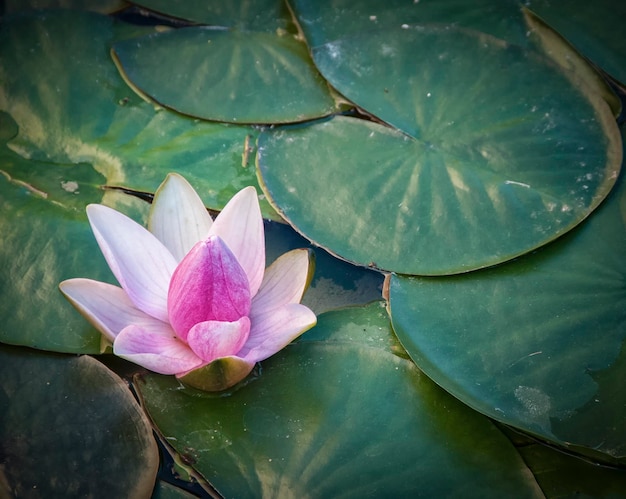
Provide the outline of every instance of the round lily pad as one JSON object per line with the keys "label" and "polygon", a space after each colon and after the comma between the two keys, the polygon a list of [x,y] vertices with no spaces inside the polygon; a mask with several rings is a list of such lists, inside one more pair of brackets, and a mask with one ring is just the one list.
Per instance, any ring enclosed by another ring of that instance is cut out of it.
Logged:
{"label": "round lily pad", "polygon": [[[322,315],[315,329],[350,329],[329,342],[305,338],[264,362],[260,376],[241,388],[224,396],[208,396],[185,389],[172,377],[149,375],[137,382],[144,405],[166,441],[225,497],[453,497],[542,497],[541,492],[511,443],[486,419],[449,396],[416,369],[413,363],[388,352],[388,341],[372,344],[371,337],[391,335],[388,321],[378,306],[348,311],[345,317],[340,311]],[[358,343],[362,334],[368,346]]]}
{"label": "round lily pad", "polygon": [[606,462],[626,464],[626,393],[623,388],[626,371],[626,264],[623,257],[626,251],[626,187],[622,176],[617,187],[589,219],[559,240],[517,260],[492,269],[481,270],[464,275],[434,278],[391,276],[389,294],[392,322],[397,335],[412,358],[433,380],[467,404],[491,417],[572,450]]}
{"label": "round lily pad", "polygon": [[137,403],[125,382],[93,358],[49,354],[26,349],[0,345],[0,454],[2,458],[2,479],[0,483],[0,496],[5,497],[79,497],[108,498],[113,497],[146,498],[151,496],[159,461],[159,455],[150,422]]}
{"label": "round lily pad", "polygon": [[394,128],[359,119],[338,117],[305,127],[287,127],[265,131],[260,135],[258,165],[263,187],[275,208],[308,238],[351,261],[401,273],[427,275],[459,273],[501,263],[548,243],[577,225],[595,209],[615,183],[622,159],[621,139],[612,112],[600,94],[590,87],[572,82],[563,68],[540,56],[479,33],[452,27],[415,26],[346,37],[314,49],[314,56],[320,70],[341,93]]}
{"label": "round lily pad", "polygon": [[[290,35],[210,29],[206,27],[190,27],[158,33],[141,38],[118,42],[114,46],[114,55],[126,77],[138,89],[159,103],[185,114],[209,120],[237,123],[276,123],[297,122],[330,114],[338,108],[326,83],[314,67],[305,45]],[[168,68],[166,76],[163,72],[164,67]]]}

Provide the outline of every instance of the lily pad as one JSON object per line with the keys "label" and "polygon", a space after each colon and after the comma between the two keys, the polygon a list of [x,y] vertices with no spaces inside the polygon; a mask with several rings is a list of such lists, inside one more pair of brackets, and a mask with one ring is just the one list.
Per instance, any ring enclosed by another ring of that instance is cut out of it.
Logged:
{"label": "lily pad", "polygon": [[333,86],[364,109],[398,129],[342,116],[306,127],[280,128],[261,133],[258,163],[262,185],[276,209],[308,238],[351,261],[401,273],[431,275],[459,273],[500,263],[532,250],[566,233],[591,213],[612,188],[621,165],[622,152],[620,135],[612,113],[600,94],[586,86],[571,83],[565,70],[540,56],[476,32],[450,27],[414,26],[407,29],[385,30],[345,38],[314,49],[316,62]]}
{"label": "lily pad", "polygon": [[4,7],[4,14],[10,14],[29,10],[62,8],[63,9],[75,9],[88,10],[98,12],[105,14],[113,13],[126,7],[127,3],[122,0],[4,0],[0,9]]}
{"label": "lily pad", "polygon": [[138,405],[125,382],[91,357],[60,356],[0,345],[0,453],[2,457],[2,480],[0,484],[0,494],[4,497],[81,497],[108,498],[112,497],[147,498],[151,495],[157,471],[159,459],[157,448],[148,419]]}
{"label": "lily pad", "polygon": [[607,80],[606,73],[603,73],[586,58],[566,39],[532,11],[524,8],[523,12],[527,23],[533,35],[531,39],[553,60],[573,76],[573,80],[579,84],[595,90],[601,95],[610,107],[615,117],[619,117],[622,111],[622,102]]}
{"label": "lily pad", "polygon": [[476,0],[469,4],[464,0],[422,0],[416,1],[392,0],[320,0],[313,2],[305,0],[288,0],[297,20],[309,45],[313,48],[357,33],[363,34],[385,27],[396,27],[418,23],[423,24],[427,23],[446,24],[474,29],[519,45],[525,45],[527,41],[527,29],[522,17],[520,3],[516,0]]}
{"label": "lily pad", "polygon": [[144,405],[159,431],[172,446],[225,497],[403,497],[420,495],[431,497],[462,495],[466,497],[542,497],[540,490],[512,445],[489,421],[446,394],[418,371],[412,363],[381,348],[359,345],[357,336],[372,327],[382,327],[390,335],[388,319],[378,317],[376,310],[366,309],[360,317],[350,311],[345,321],[339,313],[319,316],[318,329],[352,328],[355,342],[300,341],[263,363],[262,374],[242,388],[224,396],[208,397],[185,389],[172,377],[149,375],[136,382]]}
{"label": "lily pad", "polygon": [[290,15],[284,2],[280,0],[232,0],[225,2],[221,0],[139,0],[132,3],[164,15],[203,24],[235,28],[240,30],[263,31],[273,32],[279,29],[287,29],[291,24]]}
{"label": "lily pad", "polygon": [[[255,141],[258,130],[251,127],[202,122],[154,106],[141,100],[123,81],[109,55],[110,46],[114,41],[152,32],[153,28],[139,28],[93,13],[70,11],[55,11],[26,16],[7,16],[0,31],[0,45],[7,48],[0,56],[0,108],[11,115],[19,128],[19,133],[9,141],[9,147],[25,158],[63,164],[88,163],[105,177],[103,183],[140,191],[154,192],[167,173],[174,170],[180,172],[192,183],[208,206],[218,210],[239,190],[247,185],[257,185],[254,164]],[[272,218],[279,218],[266,201],[261,201],[263,215]],[[38,180],[24,168],[24,180],[35,185]]]}
{"label": "lily pad", "polygon": [[554,2],[543,0],[531,0],[525,4],[566,38],[587,57],[626,87],[626,39],[622,36],[623,26],[623,21],[626,17],[626,4],[609,0],[598,0],[592,4],[581,0]]}
{"label": "lily pad", "polygon": [[595,463],[571,456],[542,444],[533,444],[517,448],[519,452],[533,473],[542,490],[547,498],[581,497],[596,498],[623,498],[626,490],[626,470],[607,466],[599,466]]}
{"label": "lily pad", "polygon": [[391,276],[389,296],[393,327],[410,355],[425,373],[455,396],[486,415],[572,450],[607,462],[626,463],[626,395],[622,387],[626,372],[626,266],[623,256],[626,249],[626,186],[622,175],[616,189],[588,220],[559,240],[508,264],[459,276],[428,278]]}
{"label": "lily pad", "polygon": [[[61,280],[79,275],[89,275],[96,279],[110,280],[110,273],[102,257],[86,257],[100,253],[88,226],[83,207],[90,202],[100,202],[103,193],[97,187],[103,178],[92,169],[76,164],[52,169],[48,164],[22,158],[4,148],[0,153],[0,199],[2,243],[0,247],[0,313],[0,341],[50,350],[83,353],[95,353],[100,351],[100,335],[69,306],[56,287]],[[23,180],[19,175],[25,167],[39,173],[39,182],[35,185]]]}
{"label": "lily pad", "polygon": [[[114,55],[126,77],[133,85],[159,103],[185,114],[209,120],[237,123],[263,124],[297,122],[330,114],[338,108],[326,83],[315,69],[305,45],[289,35],[282,36],[260,32],[245,32],[210,29],[203,27],[190,27],[158,33],[141,38],[119,42],[114,45]],[[167,78],[163,73],[163,67],[169,68]]]}

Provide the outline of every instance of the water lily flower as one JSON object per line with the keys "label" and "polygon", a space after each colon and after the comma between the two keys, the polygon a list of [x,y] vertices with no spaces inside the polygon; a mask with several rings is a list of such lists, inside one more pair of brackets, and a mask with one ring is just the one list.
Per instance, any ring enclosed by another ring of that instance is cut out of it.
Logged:
{"label": "water lily flower", "polygon": [[315,314],[300,302],[311,276],[310,252],[304,249],[291,251],[281,256],[265,270],[265,247],[263,223],[256,191],[253,187],[245,188],[235,195],[213,221],[192,186],[179,174],[170,174],[156,192],[148,220],[148,229],[109,207],[95,204],[87,206],[87,215],[100,249],[120,286],[82,278],[69,279],[59,285],[66,298],[113,344],[113,353],[160,374],[174,374],[185,383],[204,390],[215,391],[230,387],[245,378],[257,363],[274,354],[316,323]]}

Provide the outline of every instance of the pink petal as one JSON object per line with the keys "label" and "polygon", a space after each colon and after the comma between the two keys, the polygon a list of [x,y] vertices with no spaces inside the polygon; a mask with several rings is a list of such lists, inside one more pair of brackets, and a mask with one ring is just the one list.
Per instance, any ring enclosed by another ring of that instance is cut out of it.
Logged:
{"label": "pink petal", "polygon": [[187,338],[187,342],[190,348],[205,362],[211,362],[220,357],[232,356],[237,354],[248,338],[250,330],[250,321],[248,317],[243,317],[235,322],[205,321],[197,324],[190,329]]}
{"label": "pink petal", "polygon": [[256,362],[266,359],[283,348],[304,332],[316,324],[317,319],[314,313],[304,305],[291,303],[274,310],[251,315],[251,329],[249,339],[237,355],[250,362]]}
{"label": "pink petal", "polygon": [[236,257],[248,277],[251,295],[254,296],[258,290],[262,282],[265,265],[265,245],[263,221],[255,188],[250,186],[239,191],[227,204],[217,217],[210,230],[210,234],[216,235],[222,238]]}
{"label": "pink petal", "polygon": [[113,345],[114,354],[160,374],[175,374],[195,369],[203,364],[202,360],[184,343],[171,334],[163,334],[163,331],[151,330],[132,325],[121,331],[116,338]]}
{"label": "pink petal", "polygon": [[167,324],[146,314],[134,306],[123,289],[113,285],[88,279],[77,278],[64,281],[59,285],[61,291],[86,319],[112,342],[122,329],[132,324],[149,329],[162,328],[173,334],[171,327]]}
{"label": "pink petal", "polygon": [[205,240],[197,243],[177,267],[172,277],[168,296],[169,320],[180,339],[186,340],[188,331],[196,324],[207,321],[220,321],[233,322],[249,314],[251,302],[247,277],[234,255],[219,237],[210,236]]}
{"label": "pink petal", "polygon": [[106,206],[92,204],[87,207],[87,214],[94,234],[102,252],[111,270],[136,307],[148,314],[163,321],[167,321],[167,295],[170,278],[177,262],[168,250],[156,237],[143,227],[124,215]]}
{"label": "pink petal", "polygon": [[310,258],[310,250],[300,249],[290,251],[280,256],[271,266],[267,268],[259,291],[252,301],[252,314],[276,308],[289,303],[299,303],[309,283],[312,272],[312,264]]}
{"label": "pink petal", "polygon": [[152,204],[148,221],[148,228],[169,250],[177,261],[181,261],[190,249],[199,241],[207,237],[210,228],[212,224],[212,220],[199,196],[190,184],[181,175],[171,172],[157,190]]}

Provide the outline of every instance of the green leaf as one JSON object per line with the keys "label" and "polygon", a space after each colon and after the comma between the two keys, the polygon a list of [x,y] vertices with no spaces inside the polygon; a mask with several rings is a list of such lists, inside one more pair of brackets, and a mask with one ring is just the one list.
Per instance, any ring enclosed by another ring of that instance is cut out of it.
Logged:
{"label": "green leaf", "polygon": [[454,28],[416,26],[406,29],[378,31],[342,39],[314,49],[319,69],[341,93],[399,130],[343,116],[306,127],[280,128],[263,132],[259,140],[258,166],[263,186],[275,208],[307,238],[350,261],[402,273],[432,275],[463,272],[506,261],[549,242],[576,226],[602,201],[614,183],[621,165],[621,142],[612,112],[597,92],[572,84],[563,70],[542,57],[478,33]]}
{"label": "green leaf", "polygon": [[339,0],[310,2],[306,0],[290,0],[295,15],[310,46],[315,47],[357,33],[361,34],[387,27],[398,27],[402,25],[434,23],[442,25],[446,24],[474,29],[520,45],[526,44],[527,33],[520,11],[520,3],[515,0],[476,0],[469,4],[464,0],[421,0],[417,1],[395,0]]}
{"label": "green leaf", "polygon": [[159,480],[156,485],[153,493],[150,499],[195,499],[197,496],[180,488],[173,485],[162,480]]}
{"label": "green leaf", "polygon": [[[121,70],[134,86],[157,102],[182,113],[204,119],[234,123],[268,124],[303,121],[331,114],[337,107],[326,83],[315,69],[305,45],[289,35],[282,36],[259,32],[244,32],[209,29],[205,27],[193,27],[167,31],[116,43],[113,50]],[[164,67],[169,68],[166,76],[163,72]]]}
{"label": "green leaf", "polygon": [[534,36],[530,39],[536,42],[548,56],[572,75],[575,82],[582,86],[586,85],[591,89],[596,89],[608,104],[616,117],[620,115],[622,106],[620,99],[607,82],[606,75],[602,74],[581,55],[579,51],[557,32],[531,11],[524,9],[524,17]]}
{"label": "green leaf", "polygon": [[486,415],[580,453],[609,462],[626,463],[626,393],[622,388],[626,372],[626,293],[626,264],[623,256],[626,250],[626,186],[622,175],[619,184],[609,197],[586,222],[554,243],[508,264],[459,276],[428,278],[392,276],[389,295],[393,327],[411,357],[432,379],[458,398]]}
{"label": "green leaf", "polygon": [[[4,214],[0,219],[0,232],[2,236],[0,251],[0,341],[50,350],[87,353],[100,352],[100,336],[63,298],[57,287],[61,280],[72,277],[87,276],[100,280],[111,280],[110,274],[87,223],[84,208],[87,203],[101,201],[103,192],[96,187],[103,178],[85,165],[70,165],[54,168],[45,163],[25,160],[2,146],[0,150],[0,211]],[[35,186],[19,177],[24,168],[37,173],[38,182]]]}
{"label": "green leaf", "polygon": [[0,492],[3,497],[149,497],[153,489],[159,461],[158,451],[149,421],[122,380],[91,357],[60,356],[0,345],[0,451],[3,471]]}
{"label": "green leaf", "polygon": [[581,497],[596,498],[623,498],[626,487],[626,470],[604,466],[575,457],[570,456],[562,452],[540,444],[534,444],[518,448],[520,454],[531,470],[547,498]]}
{"label": "green leaf", "polygon": [[[189,180],[209,207],[219,210],[239,190],[248,185],[258,185],[253,165],[257,130],[251,127],[202,122],[161,109],[141,100],[123,81],[109,55],[110,47],[114,41],[152,32],[153,28],[139,28],[92,13],[72,11],[56,11],[27,16],[5,18],[0,33],[0,45],[8,48],[0,54],[0,108],[11,115],[19,128],[19,133],[9,141],[9,148],[26,158],[55,163],[88,163],[105,178],[103,183],[153,193],[168,172],[177,170]],[[264,217],[279,218],[263,199],[261,204]],[[23,179],[36,186],[39,179],[24,168]]]}
{"label": "green leaf", "polygon": [[369,329],[382,327],[390,336],[389,321],[379,316],[379,309],[369,307],[360,314],[350,309],[345,317],[339,312],[320,316],[317,329],[332,331],[337,328],[353,327],[354,341],[307,341],[306,337],[263,363],[261,375],[240,389],[221,396],[207,396],[181,387],[174,377],[148,375],[137,382],[145,408],[166,440],[226,497],[405,497],[410,496],[441,497],[459,495],[466,497],[542,497],[538,487],[509,441],[487,420],[446,394],[418,371],[412,363],[381,348],[359,344],[357,332],[369,337],[382,334]]}
{"label": "green leaf", "polygon": [[[347,307],[342,309],[330,311],[323,315],[323,323],[312,329],[298,339],[299,342],[321,342],[325,344],[346,343],[380,349],[405,359],[409,357],[395,335],[389,333],[389,317],[385,307],[385,302],[378,301],[359,307]],[[332,328],[326,325],[332,323]]]}
{"label": "green leaf", "polygon": [[572,0],[565,2],[554,2],[543,0],[531,0],[525,4],[566,38],[584,55],[620,82],[622,86],[626,88],[626,39],[622,36],[623,20],[626,16],[626,4],[609,0],[598,0],[592,4],[581,0]]}
{"label": "green leaf", "polygon": [[226,2],[222,0],[204,0],[200,1],[178,0],[134,0],[132,3],[159,13],[176,18],[209,25],[229,27],[244,30],[266,31],[271,32],[281,29],[288,29],[291,24],[289,13],[284,2],[280,0],[230,0]]}
{"label": "green leaf", "polygon": [[4,14],[11,14],[30,10],[45,9],[55,9],[59,8],[66,9],[88,10],[98,12],[105,14],[113,13],[127,7],[126,1],[121,0],[3,0]]}

